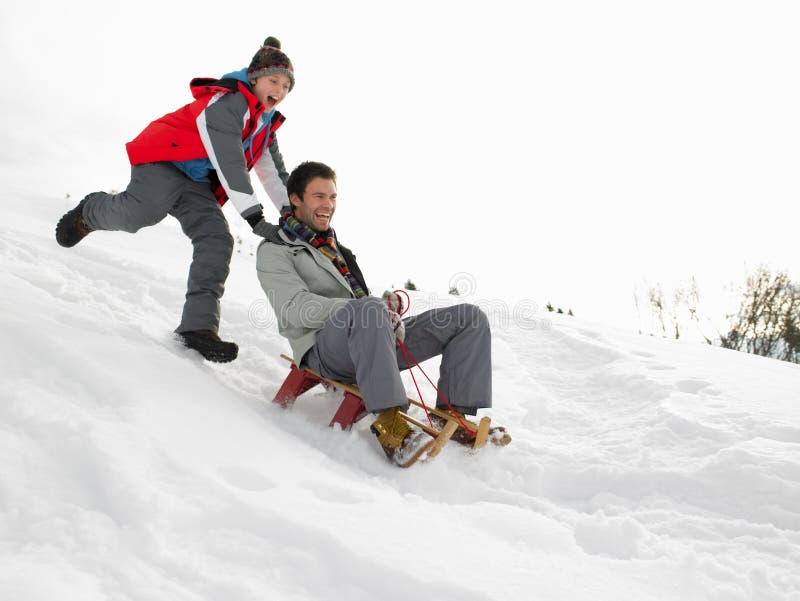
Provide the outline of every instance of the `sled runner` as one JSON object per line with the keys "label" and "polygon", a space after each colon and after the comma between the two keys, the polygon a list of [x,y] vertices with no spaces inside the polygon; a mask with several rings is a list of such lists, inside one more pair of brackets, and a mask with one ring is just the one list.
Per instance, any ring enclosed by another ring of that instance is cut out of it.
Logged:
{"label": "sled runner", "polygon": [[[484,446],[491,434],[499,433],[500,437],[493,437],[492,442],[499,445],[505,445],[511,440],[503,428],[491,428],[491,419],[484,415],[477,424],[465,418],[434,407],[426,407],[418,400],[408,397],[409,404],[425,409],[431,417],[432,425],[423,422],[405,413],[400,413],[406,421],[432,437],[431,441],[422,446],[402,467],[408,467],[424,456],[426,461],[436,456],[450,439],[477,450]],[[272,401],[285,408],[290,407],[298,397],[318,384],[344,391],[344,397],[330,423],[331,428],[336,423],[344,430],[348,430],[367,414],[360,392],[356,385],[342,383],[322,376],[311,370],[298,368],[291,358],[283,354],[280,356],[291,364],[289,374]]]}

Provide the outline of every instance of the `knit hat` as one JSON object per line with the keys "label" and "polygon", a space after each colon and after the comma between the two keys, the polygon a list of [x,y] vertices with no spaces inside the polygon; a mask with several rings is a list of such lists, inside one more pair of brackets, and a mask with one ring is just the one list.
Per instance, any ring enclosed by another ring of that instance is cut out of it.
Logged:
{"label": "knit hat", "polygon": [[281,44],[279,40],[271,36],[266,39],[261,47],[254,56],[247,70],[247,77],[251,81],[268,74],[284,74],[289,78],[290,82],[289,90],[292,90],[295,82],[292,63],[286,54],[280,50]]}

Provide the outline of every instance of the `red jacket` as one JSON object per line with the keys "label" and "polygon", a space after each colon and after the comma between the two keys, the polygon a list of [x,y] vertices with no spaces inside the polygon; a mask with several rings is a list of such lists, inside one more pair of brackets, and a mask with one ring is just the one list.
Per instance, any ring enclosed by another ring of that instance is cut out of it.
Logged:
{"label": "red jacket", "polygon": [[[187,105],[152,122],[133,140],[125,145],[131,165],[164,161],[185,161],[210,157],[198,130],[198,118],[217,94],[241,93],[247,102],[248,112],[241,136],[242,143],[257,131],[260,120],[265,111],[265,107],[242,81],[231,78],[221,79],[197,78],[190,81],[190,88],[195,100]],[[248,151],[243,154],[247,171],[255,165],[273,139],[276,131],[286,119],[275,110],[269,125],[261,129],[250,142]],[[212,177],[212,189],[220,204],[224,204],[232,190],[226,191],[217,177]],[[247,208],[249,203],[235,202],[240,211]],[[219,175],[212,171],[212,176]]]}
{"label": "red jacket", "polygon": [[[208,157],[197,127],[197,118],[217,92],[228,93],[239,91],[247,100],[250,116],[242,132],[242,141],[246,140],[257,128],[260,116],[264,113],[265,108],[242,81],[230,79],[219,80],[207,78],[195,78],[190,83],[190,88],[195,100],[187,105],[152,122],[133,140],[125,145],[131,165],[163,161],[182,161]],[[264,148],[264,136],[269,135],[271,140],[273,134],[286,119],[276,111],[270,128],[265,128],[251,144],[252,154],[248,152],[247,161],[248,170],[256,162]]]}

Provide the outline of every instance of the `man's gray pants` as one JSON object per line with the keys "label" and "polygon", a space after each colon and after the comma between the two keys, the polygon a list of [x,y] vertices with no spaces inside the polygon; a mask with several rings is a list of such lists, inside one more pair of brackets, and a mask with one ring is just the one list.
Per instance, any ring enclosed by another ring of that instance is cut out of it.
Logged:
{"label": "man's gray pants", "polygon": [[208,184],[190,180],[171,163],[160,162],[133,166],[131,180],[126,190],[120,194],[94,193],[89,195],[83,209],[83,219],[93,230],[110,230],[134,233],[143,227],[157,224],[168,215],[175,217],[193,245],[193,257],[189,271],[187,289],[181,322],[175,332],[184,332],[202,330],[218,331],[220,316],[220,299],[223,295],[233,249],[233,240],[223,213]]}
{"label": "man's gray pants", "polygon": [[[347,383],[358,383],[367,411],[377,413],[392,407],[408,407],[407,397],[399,372],[408,368],[403,352],[396,341],[385,303],[376,297],[365,297],[348,303],[334,312],[317,334],[315,344],[305,355],[302,364],[326,377]],[[479,308],[469,303],[431,310],[405,320],[405,347],[419,364],[433,356],[442,355],[439,378],[437,388],[452,406],[463,413],[474,415],[477,409],[491,407],[492,386],[491,373],[491,335],[487,318]],[[442,399],[437,397],[436,406],[447,407]]]}

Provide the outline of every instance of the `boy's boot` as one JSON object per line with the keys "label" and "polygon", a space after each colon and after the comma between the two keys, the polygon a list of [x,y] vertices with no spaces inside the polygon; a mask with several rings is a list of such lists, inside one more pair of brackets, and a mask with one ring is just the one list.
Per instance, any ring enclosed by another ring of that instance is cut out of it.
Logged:
{"label": "boy's boot", "polygon": [[93,231],[85,222],[82,215],[83,207],[88,197],[82,200],[76,207],[66,213],[59,221],[56,227],[55,234],[56,239],[59,244],[64,247],[73,247],[85,237]]}
{"label": "boy's boot", "polygon": [[206,359],[213,362],[223,363],[232,361],[238,357],[238,347],[234,342],[222,341],[216,333],[209,330],[200,330],[202,331],[181,332],[177,334],[178,339],[187,347],[197,351]]}

